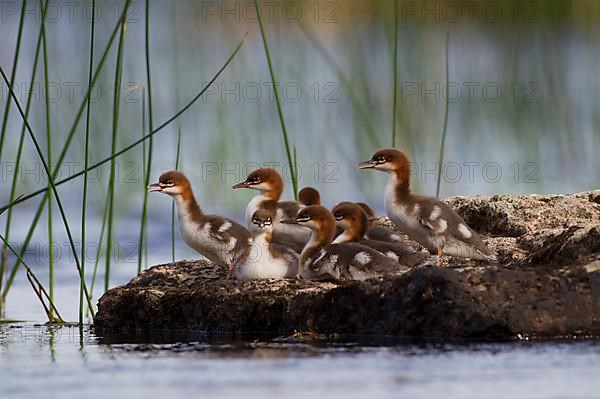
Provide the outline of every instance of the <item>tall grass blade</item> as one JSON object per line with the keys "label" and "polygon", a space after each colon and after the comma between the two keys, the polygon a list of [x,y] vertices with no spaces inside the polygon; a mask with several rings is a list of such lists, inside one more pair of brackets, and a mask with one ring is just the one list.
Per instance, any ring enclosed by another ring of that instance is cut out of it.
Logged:
{"label": "tall grass blade", "polygon": [[[143,86],[141,87],[142,99],[141,105],[142,117],[141,123],[142,125],[141,134],[142,138],[146,132],[146,102],[145,87]],[[147,151],[147,144],[145,140],[142,144],[142,182],[144,185],[146,178],[146,173]],[[146,187],[143,188],[146,189]]]}
{"label": "tall grass blade", "polygon": [[298,171],[297,154],[297,148],[296,144],[294,144],[293,149],[293,166],[296,176],[298,176]]}
{"label": "tall grass blade", "polygon": [[448,89],[449,81],[449,45],[450,33],[449,28],[446,33],[446,38],[445,59],[446,63],[445,65],[446,71],[445,69],[446,86],[444,118],[441,137],[440,151],[438,161],[437,181],[436,188],[436,197],[439,197],[441,180],[443,179],[441,174],[443,165],[444,157],[444,152],[446,136],[447,128],[448,117],[449,103],[448,97],[449,97]]}
{"label": "tall grass blade", "polygon": [[[49,292],[50,300],[54,301],[54,271],[55,261],[53,237],[53,211],[52,194],[49,188],[47,195],[49,199],[47,211],[48,223],[48,231],[49,281]],[[50,101],[47,94],[45,100],[46,144],[47,142],[47,159],[50,173],[51,175],[52,157],[52,135],[51,124]],[[42,18],[41,26],[44,75],[44,83],[45,93],[49,93],[49,81],[48,66],[47,45],[45,23],[45,18]],[[39,0],[40,8],[44,7],[42,0]],[[45,2],[48,4],[49,0]]]}
{"label": "tall grass blade", "polygon": [[394,15],[394,38],[393,61],[393,90],[392,131],[392,147],[396,147],[396,129],[397,107],[397,95],[398,61],[398,0],[395,0]]}
{"label": "tall grass blade", "polygon": [[45,291],[39,282],[37,285],[32,277],[31,269],[28,269],[26,275],[26,276],[34,292],[40,301],[48,319],[48,323],[65,323],[60,316],[55,317],[53,314],[53,307],[46,305],[44,300],[44,296],[47,296],[49,303],[52,303],[52,299],[48,294],[44,295]]}
{"label": "tall grass blade", "polygon": [[254,0],[256,11],[261,33],[263,44],[268,65],[276,104],[284,141],[286,154],[290,168],[291,177],[294,194],[294,198],[297,199],[298,193],[298,182],[293,163],[291,151],[289,143],[285,121],[279,96],[279,92],[276,85],[277,80],[276,79],[271,59],[270,52],[264,28],[261,9],[258,3],[258,0]]}
{"label": "tall grass blade", "polygon": [[[20,255],[25,256],[26,251],[31,240],[34,232],[38,222],[42,214],[47,197],[48,196],[44,195],[43,199],[39,205],[34,216],[31,227],[30,227],[22,244],[21,243],[21,248]],[[7,280],[4,288],[2,292],[2,297],[0,301],[4,302],[13,283],[20,265],[18,258],[11,271]],[[46,192],[45,188],[42,192]]]}
{"label": "tall grass blade", "polygon": [[[126,20],[123,19],[119,38],[116,62],[114,84],[113,109],[112,128],[111,155],[115,154],[116,150],[118,127],[119,120],[122,67],[123,47],[126,30]],[[104,289],[106,292],[109,288],[110,283],[111,255],[112,239],[113,233],[114,211],[114,197],[115,183],[116,163],[114,157],[110,163],[110,170],[108,188],[109,207],[108,214],[107,242],[105,264]]]}
{"label": "tall grass blade", "polygon": [[175,170],[179,170],[180,161],[180,157],[181,139],[181,127],[178,127],[177,147],[176,154]]}
{"label": "tall grass blade", "polygon": [[[23,31],[25,14],[27,2],[28,1],[24,0],[22,5],[19,23],[19,29],[17,35],[17,39],[11,73],[11,84],[14,84],[18,63],[21,44],[21,40]],[[0,162],[2,159],[2,154],[7,124],[9,116],[11,99],[9,98],[6,103],[0,135]],[[7,260],[8,250],[6,246],[3,246],[0,262],[0,289],[2,288],[6,265]],[[2,312],[4,302],[1,297],[0,299],[0,316]],[[8,230],[8,223],[7,228]]]}
{"label": "tall grass blade", "polygon": [[[55,181],[61,168],[63,162],[83,114],[87,100],[96,81],[104,65],[105,61],[121,23],[126,18],[126,10],[123,10],[106,46],[100,59],[92,80],[92,84],[87,89],[74,121],[70,129],[52,174],[52,179]],[[48,199],[47,195],[44,195],[39,205],[25,239],[21,247],[21,257],[25,254],[43,210]],[[20,265],[18,259],[11,270],[2,294],[2,301],[4,301],[10,289]],[[48,192],[47,188],[38,190],[36,195]],[[0,215],[7,208],[0,208]],[[127,5],[133,0],[126,0]],[[22,195],[19,199],[23,199]]]}
{"label": "tall grass blade", "polygon": [[[41,303],[50,322],[55,322],[62,323],[64,322],[54,304],[52,299],[32,270],[25,262],[21,256],[8,242],[4,236],[0,235],[0,239],[9,250],[16,256],[20,263],[22,263],[26,269],[27,273],[27,277],[34,291],[40,300]],[[49,305],[45,304],[44,297],[49,301]]]}
{"label": "tall grass blade", "polygon": [[[153,146],[153,139],[151,136],[148,142],[148,151],[144,182],[142,214],[141,219],[139,240],[138,249],[138,275],[142,269],[143,245],[145,232],[147,224],[147,206],[148,192],[146,188],[149,184],[151,170]],[[150,11],[149,0],[146,0],[145,24],[145,52],[146,70],[148,101],[148,120],[150,132],[153,130],[153,117],[152,94],[151,76],[150,55],[150,23],[149,19]]]}
{"label": "tall grass blade", "polygon": [[[195,97],[194,97],[183,107],[171,117],[164,122],[151,132],[145,135],[139,139],[121,149],[114,154],[94,164],[87,169],[88,172],[96,169],[134,148],[159,132],[175,120],[191,107],[210,87],[222,73],[235,57],[244,43],[246,34],[224,64]],[[26,201],[45,192],[45,188],[33,192],[29,194],[20,196],[19,198],[5,205],[0,208],[0,214],[12,207],[18,204]],[[77,178],[83,175],[83,170],[67,177],[55,182],[55,185],[61,185]]]}
{"label": "tall grass blade", "polygon": [[[172,262],[175,263],[175,204],[173,201],[171,212],[171,242]],[[178,134],[177,145],[176,155],[175,170],[179,169],[180,152],[181,140],[181,129],[179,126],[178,130]]]}
{"label": "tall grass blade", "polygon": [[[43,153],[34,133],[33,132],[13,89],[2,67],[0,67],[0,73],[5,82],[21,116],[38,155],[42,163],[46,175],[50,184],[60,212],[61,216],[69,241],[70,245],[76,264],[77,271],[79,272],[81,279],[81,270],[77,252],[63,205],[53,180],[47,163]],[[86,295],[91,307],[91,300],[86,288]]]}
{"label": "tall grass blade", "polygon": [[[147,190],[146,178],[147,162],[147,143],[145,140],[142,144],[142,183],[144,184],[143,189],[146,196]],[[147,228],[140,231],[140,239],[139,248],[143,248],[143,255],[145,260],[144,264],[146,268],[148,267],[147,246]],[[146,122],[147,118],[146,113],[146,100],[145,89],[146,88],[142,87],[142,138],[146,131]],[[142,261],[140,259],[140,252],[138,252],[138,261]],[[140,269],[140,265],[138,263],[138,269]]]}
{"label": "tall grass blade", "polygon": [[[26,133],[26,127],[23,123],[20,134],[15,161],[15,168],[13,176],[9,198],[11,202],[15,198],[17,183],[19,179],[21,160]],[[33,65],[30,78],[29,87],[33,88],[35,81],[35,77],[39,60],[39,56],[42,43],[43,29],[43,25],[39,32],[36,47]],[[8,240],[10,240],[10,230],[12,223],[12,210],[9,210],[7,214],[4,237]],[[34,91],[32,88],[27,95],[25,116],[28,117],[30,110]],[[7,254],[7,248],[3,247],[3,256],[1,261],[2,265],[3,270],[8,259],[5,257]],[[42,21],[44,20],[48,2],[46,4],[42,9]],[[0,298],[0,303],[4,303],[4,298]],[[10,275],[7,283],[10,281]]]}
{"label": "tall grass blade", "polygon": [[[141,123],[142,125],[141,134],[142,138],[146,132],[146,102],[145,87],[143,86],[141,87],[142,99],[141,105],[142,117]],[[146,173],[147,151],[147,144],[145,140],[142,144],[142,183],[144,183],[146,179]],[[143,188],[146,189],[146,187]]]}
{"label": "tall grass blade", "polygon": [[[93,271],[90,287],[90,295],[93,299],[93,295],[97,273],[97,272],[102,255],[104,238],[106,227],[108,208],[108,195],[104,202],[104,207],[100,234],[98,240],[98,247],[96,251],[96,254]],[[90,311],[89,307],[87,311]]]}
{"label": "tall grass blade", "polygon": [[[91,105],[90,96],[87,96],[86,107],[86,117],[84,147],[84,171],[82,200],[81,223],[81,274],[83,277],[80,282],[79,299],[79,321],[80,329],[83,325],[84,311],[84,295],[86,252],[86,225],[87,203],[88,181],[88,174],[87,169],[89,165],[89,148],[90,126]],[[95,37],[95,15],[96,1],[92,0],[92,12],[90,38],[89,66],[88,77],[88,87],[91,87],[93,74],[94,41]]]}
{"label": "tall grass blade", "polygon": [[[17,35],[17,39],[13,61],[10,81],[11,85],[14,85],[17,71],[21,44],[22,35],[24,26],[27,2],[26,0],[23,0],[21,10],[19,22],[19,27]],[[10,111],[11,99],[10,96],[7,100],[4,113],[0,135],[0,161],[2,158],[2,153]],[[0,278],[0,284],[1,282],[1,276]]]}

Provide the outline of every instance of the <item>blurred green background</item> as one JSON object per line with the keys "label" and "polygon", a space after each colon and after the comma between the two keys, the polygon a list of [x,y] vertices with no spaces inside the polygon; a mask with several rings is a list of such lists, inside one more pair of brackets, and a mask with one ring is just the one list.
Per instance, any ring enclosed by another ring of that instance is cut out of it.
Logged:
{"label": "blurred green background", "polygon": [[[397,147],[404,149],[414,161],[413,189],[434,196],[446,95],[450,103],[440,196],[509,193],[565,193],[598,188],[599,157],[593,152],[600,147],[599,74],[600,2],[593,0],[561,1],[398,1],[398,56]],[[297,146],[301,185],[318,187],[327,206],[348,199],[367,201],[382,212],[385,176],[356,171],[355,163],[368,158],[376,148],[392,144],[395,1],[346,0],[342,1],[263,1],[263,18],[281,93],[290,142]],[[205,96],[177,120],[155,136],[151,181],[175,165],[177,129],[182,131],[181,170],[190,176],[200,203],[209,212],[226,214],[240,220],[250,193],[229,188],[258,165],[274,165],[286,175],[286,158],[261,38],[251,1],[151,1],[151,56],[154,126],[161,124],[187,103],[218,70],[247,31],[245,46]],[[44,93],[42,68],[38,67],[30,121],[41,142],[45,142],[45,99],[50,99],[53,153],[59,153],[85,92],[88,69],[90,2],[50,1],[46,25],[51,92]],[[124,49],[121,107],[117,148],[121,148],[142,136],[142,101],[146,79],[144,51],[144,2],[133,2],[128,15]],[[144,189],[142,145],[118,158],[115,241],[136,241]],[[114,45],[91,98],[91,163],[110,155],[113,86],[116,50]],[[149,255],[152,262],[169,260],[170,199],[153,194],[149,199]],[[28,2],[15,88],[21,104],[25,104],[41,14],[38,1]],[[19,23],[20,1],[1,1],[0,64],[10,74]],[[22,120],[12,105],[1,162],[0,201],[7,203]],[[97,238],[106,194],[108,166],[90,174],[89,240]],[[26,139],[17,194],[25,194],[46,185],[46,178],[30,140]],[[95,60],[101,53],[122,9],[123,1],[98,1]],[[65,177],[83,168],[84,124],[82,120],[60,175]],[[80,215],[81,178],[59,188],[75,226]],[[41,197],[15,207],[16,227],[11,239],[18,244]],[[449,91],[445,90],[445,55],[447,30],[449,34]],[[179,257],[194,256],[181,242],[177,243]],[[2,113],[7,102],[8,89],[1,85]],[[35,238],[43,244],[46,232],[42,226]],[[293,197],[289,183],[284,197]]]}
{"label": "blurred green background", "polygon": [[[397,144],[409,153],[419,169],[415,176],[415,190],[434,193],[436,168],[443,117],[445,89],[445,34],[450,29],[449,60],[450,64],[449,119],[441,195],[570,192],[597,187],[598,158],[592,152],[598,145],[598,45],[600,2],[580,1],[399,1]],[[390,145],[392,125],[394,1],[267,1],[263,11],[291,142],[297,145],[302,184],[318,186],[329,204],[352,196],[378,204],[383,180],[355,171],[354,165],[380,146]],[[210,208],[237,210],[248,198],[228,188],[256,163],[286,162],[270,80],[251,1],[192,1],[152,2],[151,40],[155,126],[165,120],[191,99],[218,69],[244,33],[250,31],[243,50],[203,99],[156,137],[154,176],[174,166],[177,127],[182,127],[182,170],[191,175],[199,195]],[[90,3],[52,1],[47,18],[51,87],[50,94],[55,151],[59,150],[86,88]],[[134,2],[129,13],[124,50],[124,69],[119,137],[121,147],[141,136],[142,89],[145,84],[143,2]],[[93,96],[92,111],[92,161],[109,156],[115,45]],[[40,16],[40,6],[32,1],[26,22],[17,78],[22,104],[26,94]],[[118,187],[122,209],[130,209],[142,189],[130,181],[141,179],[142,146],[119,159],[121,183]],[[0,50],[3,68],[9,71],[17,31],[20,2],[3,2]],[[97,53],[103,48],[122,3],[98,2]],[[39,67],[32,113],[33,131],[44,134],[44,94]],[[82,167],[83,125],[69,154],[73,172]],[[10,133],[1,163],[11,163],[19,135]],[[41,185],[31,176],[24,177],[23,194]],[[20,130],[20,116],[12,111],[9,130]],[[37,160],[32,150],[24,160],[31,170]],[[76,192],[82,181],[78,180],[61,189]],[[5,105],[8,91],[3,84],[2,97]],[[100,195],[106,184],[97,184]],[[499,167],[503,175],[495,182]]]}

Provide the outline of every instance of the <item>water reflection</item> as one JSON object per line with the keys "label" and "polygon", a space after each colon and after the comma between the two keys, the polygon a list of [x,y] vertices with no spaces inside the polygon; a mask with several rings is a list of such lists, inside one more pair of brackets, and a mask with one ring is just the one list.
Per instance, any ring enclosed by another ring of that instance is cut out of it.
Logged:
{"label": "water reflection", "polygon": [[594,342],[431,343],[384,339],[382,344],[372,337],[356,337],[329,342],[295,342],[289,338],[249,339],[212,336],[189,332],[149,335],[97,335],[86,326],[81,336],[78,328],[19,324],[0,324],[0,383],[4,398],[22,397],[24,393],[53,398],[95,397],[109,393],[118,396],[146,397],[158,394],[174,396],[197,394],[224,397],[291,397],[320,396],[352,398],[409,396],[413,398],[452,397],[470,398],[520,396],[533,397],[593,397],[597,389],[596,378],[600,370],[600,345]]}

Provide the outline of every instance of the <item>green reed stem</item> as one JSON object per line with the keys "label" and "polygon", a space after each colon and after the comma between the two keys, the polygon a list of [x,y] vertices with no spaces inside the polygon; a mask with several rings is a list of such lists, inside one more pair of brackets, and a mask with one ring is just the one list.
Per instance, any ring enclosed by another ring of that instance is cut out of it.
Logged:
{"label": "green reed stem", "polygon": [[[24,26],[27,1],[23,0],[21,9],[17,39],[13,61],[10,81],[11,85],[14,85],[17,70],[21,44],[22,35]],[[10,96],[7,100],[4,113],[0,135],[0,159],[2,159],[2,153],[9,116],[11,101]],[[1,282],[1,276],[0,278],[0,284]]]}
{"label": "green reed stem", "polygon": [[286,154],[290,168],[291,177],[294,195],[296,200],[298,196],[298,183],[292,159],[292,156],[289,143],[285,121],[279,96],[279,92],[276,85],[277,80],[276,79],[271,59],[270,53],[262,19],[261,10],[257,0],[253,0],[255,5],[262,38],[263,45],[268,65],[273,87],[274,96],[276,104],[284,141]]}
{"label": "green reed stem", "polygon": [[[142,144],[142,183],[144,184],[143,188],[145,195],[147,194],[146,173],[147,167],[147,144],[145,140]],[[148,267],[147,246],[147,228],[140,230],[140,242],[138,248],[143,247],[143,256],[145,260],[144,266],[147,268]],[[142,138],[146,131],[146,100],[145,89],[146,88],[142,87]],[[140,252],[138,252],[138,261],[140,261]],[[140,269],[140,265],[138,263],[138,269]]]}
{"label": "green reed stem", "polygon": [[[141,271],[142,267],[143,248],[144,236],[147,224],[147,208],[148,192],[146,188],[149,184],[151,170],[153,146],[153,139],[150,137],[148,144],[148,151],[146,169],[144,183],[144,188],[142,212],[140,227],[139,243],[138,248],[138,275]],[[150,55],[150,11],[149,0],[146,0],[145,24],[145,52],[146,70],[148,101],[148,112],[149,128],[151,132],[153,129],[153,117],[152,94],[151,76]]]}
{"label": "green reed stem", "polygon": [[[11,189],[9,197],[12,202],[16,195],[16,189],[20,171],[20,166],[26,132],[25,124],[23,124],[21,129],[15,162],[15,168],[11,185]],[[40,50],[42,43],[43,29],[41,26],[38,36],[29,86],[31,88],[33,88],[35,81],[35,76],[39,59]],[[9,210],[6,221],[4,237],[8,240],[10,240],[10,230],[12,223],[12,210]],[[32,97],[33,99],[33,89],[27,95],[25,116],[28,117],[30,112]],[[3,248],[2,268],[3,268],[7,260],[4,256],[7,255],[7,248]],[[46,2],[46,6],[42,7],[42,20],[44,20],[48,2]],[[0,301],[1,302],[5,301],[3,297]]]}
{"label": "green reed stem", "polygon": [[[147,134],[108,157],[94,164],[87,169],[88,172],[96,169],[134,148],[159,132],[190,108],[208,89],[222,73],[235,57],[243,45],[246,34],[232,53],[225,63],[195,97],[176,113],[151,132]],[[18,204],[28,200],[40,194],[45,193],[46,189],[41,189],[26,195],[24,195],[0,208],[0,215],[8,209]],[[55,182],[55,185],[61,185],[75,179],[84,174],[83,170]]]}
{"label": "green reed stem", "polygon": [[[141,106],[142,116],[141,125],[142,123],[141,136],[143,137],[146,131],[146,102],[145,87],[143,86],[141,87],[142,99]],[[146,173],[147,151],[146,149],[148,144],[144,141],[142,144],[142,183],[144,183],[146,179]]]}
{"label": "green reed stem", "polygon": [[[37,153],[42,163],[44,170],[49,181],[61,215],[75,261],[77,270],[81,277],[81,270],[77,252],[63,205],[53,180],[47,163],[43,153],[27,119],[10,83],[3,69],[0,66],[0,72],[7,86],[15,104],[24,122],[30,137],[35,147]],[[86,294],[90,305],[92,304],[86,288]]]}
{"label": "green reed stem", "polygon": [[[13,249],[4,236],[0,235],[0,239],[4,244],[17,258],[19,262],[23,264],[27,271],[27,275],[28,279],[40,301],[50,322],[55,322],[62,323],[64,322],[59,313],[50,296],[43,286],[39,279],[35,275],[30,267],[25,262],[19,253]],[[49,308],[44,301],[44,297],[49,301]]]}
{"label": "green reed stem", "polygon": [[[52,159],[52,138],[50,104],[48,96],[49,90],[48,58],[47,55],[47,45],[45,25],[45,18],[42,17],[41,26],[44,75],[44,84],[46,96],[45,101],[46,142],[47,144],[47,160],[50,173],[51,173]],[[53,245],[53,216],[52,193],[48,188],[47,196],[49,197],[47,215],[48,219],[48,230],[49,278],[49,292],[50,300],[54,301],[54,271],[55,261]],[[42,0],[39,0],[40,8],[43,8]],[[49,0],[45,2],[48,4]]]}
{"label": "green reed stem", "polygon": [[[171,210],[171,236],[172,262],[175,263],[175,204],[173,200]],[[179,126],[178,130],[178,134],[177,145],[176,155],[175,170],[179,169],[180,154],[181,136],[181,129]]]}
{"label": "green reed stem", "polygon": [[[111,155],[115,155],[116,149],[118,128],[119,118],[122,69],[123,47],[126,30],[126,18],[122,22],[118,45],[115,74],[114,83],[113,110],[112,129]],[[108,213],[107,245],[106,250],[104,288],[105,292],[109,289],[110,281],[111,257],[111,251],[113,235],[114,209],[115,172],[116,168],[115,157],[110,161],[110,171],[108,187],[109,208]]]}
{"label": "green reed stem", "polygon": [[[27,0],[24,0],[22,4],[16,44],[11,73],[11,84],[14,84],[18,63],[22,37]],[[0,160],[2,160],[2,154],[8,120],[9,116],[11,99],[9,97],[5,107],[0,136]],[[8,250],[6,246],[3,246],[0,262],[0,290],[2,287],[8,254]],[[0,314],[1,316],[4,302],[2,298],[0,298]],[[9,225],[7,221],[7,231]]]}
{"label": "green reed stem", "polygon": [[[93,299],[93,295],[97,273],[101,257],[102,252],[107,219],[108,211],[108,195],[104,202],[104,207],[102,221],[101,229],[98,241],[98,247],[96,251],[96,255],[94,265],[92,277],[90,288],[90,294]],[[88,307],[88,311],[90,310]]]}
{"label": "green reed stem", "polygon": [[395,0],[394,15],[394,31],[393,68],[393,95],[392,128],[392,147],[396,147],[396,129],[397,107],[397,100],[398,56],[398,0]]}
{"label": "green reed stem", "polygon": [[[83,326],[84,310],[84,296],[85,274],[86,252],[86,221],[87,203],[88,181],[88,174],[87,169],[89,165],[89,147],[90,127],[91,105],[90,96],[87,96],[86,107],[85,142],[84,143],[84,171],[82,201],[81,224],[81,273],[83,277],[80,282],[79,299],[79,325]],[[92,13],[90,37],[89,67],[88,76],[88,87],[92,86],[93,70],[94,44],[95,34],[95,15],[96,1],[92,0]]]}
{"label": "green reed stem", "polygon": [[[52,175],[53,182],[57,177],[71,142],[77,129],[92,88],[96,81],[104,65],[105,61],[122,21],[126,16],[126,10],[123,10],[104,50],[93,77],[92,84],[88,87],[84,98],[78,110],[78,112],[67,136],[66,142],[64,144]],[[39,205],[25,239],[21,247],[21,257],[25,254],[46,203],[48,196],[44,195]],[[2,294],[2,302],[5,300],[21,263],[17,260],[12,268]],[[35,195],[48,193],[47,187],[37,191]],[[23,199],[23,195],[15,201],[11,201],[11,207],[17,203],[16,201]],[[4,212],[7,208],[0,208],[0,214]],[[126,0],[126,4],[130,4],[131,0]]]}
{"label": "green reed stem", "polygon": [[293,166],[296,176],[298,176],[298,172],[297,153],[297,147],[295,143],[293,146]]}
{"label": "green reed stem", "polygon": [[446,88],[445,103],[444,118],[442,130],[441,139],[440,151],[438,161],[437,181],[436,188],[436,197],[439,197],[441,180],[441,173],[443,165],[444,157],[444,152],[446,136],[447,128],[448,117],[449,103],[448,99],[449,95],[448,91],[449,79],[449,43],[450,33],[448,28],[446,34],[446,38],[445,59],[446,63],[445,66]]}

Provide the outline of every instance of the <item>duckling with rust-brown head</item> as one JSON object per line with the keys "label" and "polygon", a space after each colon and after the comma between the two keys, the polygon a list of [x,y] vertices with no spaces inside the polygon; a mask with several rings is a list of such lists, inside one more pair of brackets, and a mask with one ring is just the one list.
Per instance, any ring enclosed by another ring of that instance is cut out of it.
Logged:
{"label": "duckling with rust-brown head", "polygon": [[432,253],[439,256],[443,254],[447,255],[491,261],[495,260],[495,255],[483,241],[480,235],[469,227],[465,221],[449,206],[436,198],[412,194],[410,190],[410,184],[411,164],[406,154],[394,148],[386,148],[375,151],[370,160],[359,163],[358,168],[363,169],[372,169],[382,171],[388,174],[389,178],[384,197],[386,210],[388,216],[399,230],[422,245]]}
{"label": "duckling with rust-brown head", "polygon": [[333,215],[325,207],[318,205],[313,205],[302,209],[294,219],[281,221],[288,224],[297,224],[308,227],[311,231],[311,239],[302,252],[300,259],[300,276],[307,279],[345,281],[354,280],[363,280],[377,276],[395,274],[406,270],[401,265],[373,249],[356,243],[332,244],[336,229],[336,224]]}
{"label": "duckling with rust-brown head", "polygon": [[403,265],[410,266],[415,266],[423,263],[431,257],[423,252],[416,251],[409,243],[403,241],[395,242],[388,242],[373,240],[365,237],[368,226],[368,217],[365,211],[358,204],[350,202],[342,202],[331,209],[337,225],[344,230],[332,243],[356,242],[374,249]]}

